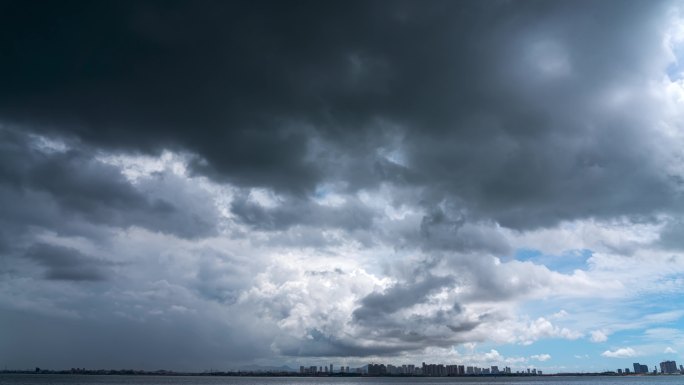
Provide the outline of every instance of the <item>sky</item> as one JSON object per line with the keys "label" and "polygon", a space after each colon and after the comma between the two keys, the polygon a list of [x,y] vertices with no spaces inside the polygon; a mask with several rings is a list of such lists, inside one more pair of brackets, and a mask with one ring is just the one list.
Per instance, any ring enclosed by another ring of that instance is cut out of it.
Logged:
{"label": "sky", "polygon": [[680,1],[272,1],[126,1],[0,2],[0,367],[225,370],[252,365],[272,366],[442,363],[539,369],[549,372],[617,370],[638,361],[651,367],[668,358],[684,364],[684,4]]}

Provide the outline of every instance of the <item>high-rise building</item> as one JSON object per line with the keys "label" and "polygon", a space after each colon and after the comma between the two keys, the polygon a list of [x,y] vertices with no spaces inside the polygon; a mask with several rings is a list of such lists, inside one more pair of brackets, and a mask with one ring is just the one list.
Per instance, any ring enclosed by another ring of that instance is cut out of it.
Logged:
{"label": "high-rise building", "polygon": [[373,376],[378,376],[387,374],[387,367],[383,364],[369,364],[368,367],[368,375]]}
{"label": "high-rise building", "polygon": [[660,369],[661,373],[670,374],[676,373],[677,371],[677,366],[675,361],[664,361],[660,363]]}

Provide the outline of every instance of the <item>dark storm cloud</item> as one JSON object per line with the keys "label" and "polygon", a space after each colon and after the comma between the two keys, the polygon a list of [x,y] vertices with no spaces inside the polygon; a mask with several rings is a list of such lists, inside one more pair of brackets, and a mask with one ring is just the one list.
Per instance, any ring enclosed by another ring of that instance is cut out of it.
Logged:
{"label": "dark storm cloud", "polygon": [[136,191],[125,179],[119,169],[94,160],[92,156],[78,150],[70,150],[63,152],[45,152],[38,149],[35,142],[25,135],[3,129],[2,157],[4,180],[21,189],[29,189],[41,191],[55,198],[67,211],[80,213],[94,222],[106,221],[112,212],[106,212],[105,208],[110,208],[115,212],[128,209],[149,209],[160,212],[174,210],[166,202],[148,202],[146,197]]}
{"label": "dark storm cloud", "polygon": [[[138,226],[191,238],[211,234],[215,229],[216,213],[205,213],[200,209],[188,214],[189,207],[178,207],[170,201],[149,196],[132,185],[123,175],[120,169],[97,160],[94,154],[85,150],[69,149],[58,151],[43,148],[37,138],[9,129],[0,129],[0,199],[3,203],[0,210],[3,214],[1,222],[5,222],[6,231],[13,229],[20,233],[26,233],[28,226],[48,228],[59,233],[73,234],[90,232],[84,224],[100,224],[119,227]],[[182,194],[177,194],[176,200],[182,199]]]}
{"label": "dark storm cloud", "polygon": [[[655,122],[628,113],[617,116],[596,109],[590,96],[615,85],[643,83],[650,57],[658,56],[661,29],[649,23],[666,8],[650,1],[554,2],[537,1],[405,2],[360,1],[337,4],[314,2],[141,2],[49,3],[38,6],[18,1],[4,3],[1,14],[0,118],[39,130],[55,132],[111,149],[155,152],[165,147],[194,152],[193,170],[246,186],[262,186],[292,193],[312,192],[318,182],[333,179],[348,181],[350,188],[361,188],[385,180],[429,186],[428,203],[457,196],[474,214],[514,228],[536,227],[585,216],[643,215],[666,208],[674,199],[671,186],[647,153],[631,151],[643,141],[640,132]],[[367,156],[383,145],[372,140],[381,136],[383,122],[394,123],[403,134],[406,167]],[[588,190],[593,199],[577,199]]]}
{"label": "dark storm cloud", "polygon": [[30,247],[25,256],[46,268],[45,276],[47,279],[77,281],[97,281],[106,280],[109,274],[107,270],[113,263],[87,256],[75,249],[62,246],[46,244],[38,244]]}
{"label": "dark storm cloud", "polygon": [[372,323],[382,319],[386,315],[391,314],[403,309],[408,308],[425,301],[428,295],[436,291],[445,287],[451,287],[455,281],[452,276],[437,277],[429,275],[426,277],[420,278],[413,282],[395,285],[389,288],[384,292],[380,293],[376,292],[370,294],[361,300],[361,306],[352,312],[355,321],[363,323],[366,322]]}
{"label": "dark storm cloud", "polygon": [[[395,286],[387,289],[384,294],[372,293],[361,300],[362,305],[353,314],[354,333],[350,334],[346,333],[338,333],[334,330],[314,327],[306,331],[306,337],[300,338],[290,335],[282,335],[277,338],[274,345],[281,354],[291,356],[313,356],[364,357],[378,355],[385,356],[422,351],[428,347],[446,347],[467,341],[480,340],[482,335],[472,334],[481,324],[502,319],[500,315],[485,313],[478,315],[465,315],[460,304],[426,313],[422,311],[398,314],[399,310],[408,310],[415,305],[426,305],[425,298],[417,299],[409,293],[410,299],[402,301],[395,298],[407,287],[411,286],[422,292],[435,290],[426,289],[418,286],[440,286],[438,285],[407,284]],[[392,303],[388,306],[381,305],[383,294]],[[379,311],[368,310],[373,307],[382,307]],[[445,280],[436,278],[442,284],[446,284]]]}
{"label": "dark storm cloud", "polygon": [[230,210],[243,222],[259,229],[274,230],[283,230],[295,225],[307,225],[319,228],[329,227],[336,228],[342,228],[346,230],[367,229],[371,227],[374,213],[357,200],[348,201],[338,207],[325,206],[295,197],[287,197],[283,202],[279,202],[276,207],[265,207],[256,202],[249,200],[244,194],[233,199]]}
{"label": "dark storm cloud", "polygon": [[658,240],[656,244],[667,249],[678,250],[684,249],[684,221],[680,220],[676,220],[667,224],[660,233]]}
{"label": "dark storm cloud", "polygon": [[478,322],[464,322],[454,325],[447,325],[448,328],[452,331],[456,333],[470,331],[476,328],[479,324]]}
{"label": "dark storm cloud", "polygon": [[[421,351],[428,346],[449,346],[459,342],[459,338],[453,338],[454,332],[449,335],[428,335],[420,331],[420,326],[424,326],[429,323],[425,321],[425,325],[411,325],[400,329],[383,330],[379,333],[373,333],[374,341],[370,344],[367,336],[365,341],[359,341],[358,339],[340,338],[334,335],[327,334],[317,329],[311,329],[306,339],[285,339],[277,341],[276,345],[280,353],[287,356],[304,357],[357,357],[380,356],[391,356],[403,353]],[[409,331],[405,329],[415,326],[417,331]],[[447,332],[450,328],[444,327]]]}
{"label": "dark storm cloud", "polygon": [[311,329],[308,335],[311,338],[301,339],[286,339],[276,342],[280,353],[287,356],[304,357],[366,357],[372,355],[390,355],[405,351],[414,350],[418,346],[404,343],[397,344],[393,343],[383,343],[371,345],[359,343],[359,341],[341,339],[333,335],[324,333],[317,329]]}
{"label": "dark storm cloud", "polygon": [[505,255],[510,253],[511,249],[504,237],[490,227],[484,227],[479,228],[469,224],[466,212],[457,206],[448,204],[433,208],[428,214],[423,217],[420,227],[420,241],[427,250],[447,250],[465,252],[489,252],[496,255]]}

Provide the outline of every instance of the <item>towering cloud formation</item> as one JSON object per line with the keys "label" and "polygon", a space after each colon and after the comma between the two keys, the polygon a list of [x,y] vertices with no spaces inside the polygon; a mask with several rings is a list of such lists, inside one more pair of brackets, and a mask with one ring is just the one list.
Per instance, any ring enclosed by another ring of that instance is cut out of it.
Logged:
{"label": "towering cloud formation", "polygon": [[[666,307],[615,325],[610,315],[598,319],[591,297],[640,303],[648,292],[672,296],[682,277],[681,231],[684,87],[681,64],[684,39],[681,4],[665,1],[489,1],[247,2],[79,2],[32,4],[13,0],[0,5],[0,297],[0,328],[10,334],[0,356],[9,365],[174,367],[196,369],[248,362],[289,362],[295,358],[394,356],[493,360],[491,353],[462,355],[472,343],[529,345],[542,338],[586,340],[608,345],[612,333],[677,322],[682,315]],[[498,360],[522,364],[530,359],[550,363],[563,356],[544,352],[507,358],[494,351]],[[72,337],[76,340],[69,355],[57,354]],[[605,345],[603,357],[613,357],[615,350]]]}

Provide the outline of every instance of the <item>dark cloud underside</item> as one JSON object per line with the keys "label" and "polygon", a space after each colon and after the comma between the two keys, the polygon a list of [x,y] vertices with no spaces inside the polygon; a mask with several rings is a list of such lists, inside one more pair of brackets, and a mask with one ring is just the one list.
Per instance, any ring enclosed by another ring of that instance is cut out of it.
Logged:
{"label": "dark cloud underside", "polygon": [[47,268],[45,275],[47,279],[62,280],[85,281],[97,281],[104,280],[108,277],[104,269],[110,264],[105,261],[95,259],[84,255],[77,250],[67,247],[44,244],[38,244],[31,247],[26,254],[26,257]]}
{"label": "dark cloud underside", "polygon": [[[429,2],[347,2],[340,4],[313,2],[102,2],[89,3],[69,2],[37,5],[5,1],[2,10],[0,117],[45,132],[71,136],[110,149],[153,152],[170,147],[197,153],[194,171],[246,186],[262,186],[293,193],[310,193],[319,182],[342,179],[357,189],[385,180],[431,186],[433,199],[460,197],[476,215],[493,218],[509,227],[533,227],[588,215],[646,214],[672,203],[670,181],[658,174],[647,154],[631,151],[649,119],[608,115],[592,107],[590,96],[605,87],[638,82],[658,35],[648,16],[666,8],[647,1],[609,2]],[[376,152],[385,145],[380,121],[397,126],[411,178],[400,168],[379,167]],[[579,201],[576,196],[590,190],[596,199]],[[648,186],[649,199],[643,199],[643,186]],[[312,138],[325,146],[320,153]]]}

